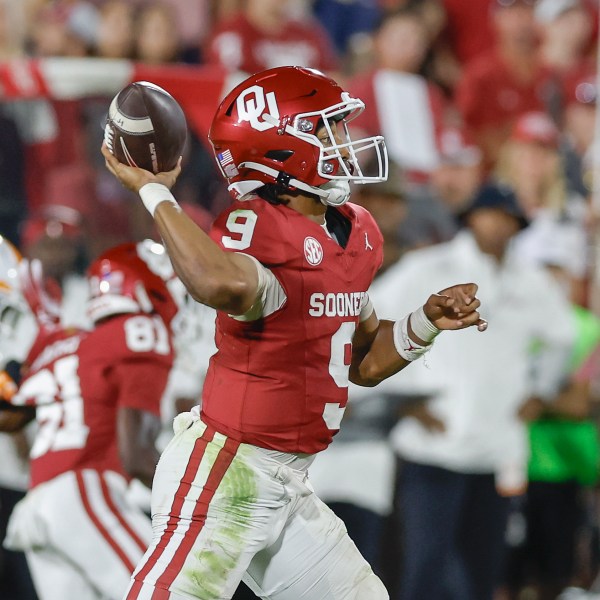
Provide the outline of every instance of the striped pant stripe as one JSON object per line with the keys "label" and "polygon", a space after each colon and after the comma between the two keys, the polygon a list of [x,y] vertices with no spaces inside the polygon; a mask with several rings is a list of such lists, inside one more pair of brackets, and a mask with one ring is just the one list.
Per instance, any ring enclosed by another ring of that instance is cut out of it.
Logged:
{"label": "striped pant stripe", "polygon": [[117,508],[115,504],[106,481],[106,475],[102,475],[101,482],[102,491],[106,502],[108,506],[115,515],[123,528],[128,534],[143,554],[147,548],[148,544],[140,538],[138,534],[128,522]]}
{"label": "striped pant stripe", "polygon": [[167,568],[157,580],[151,600],[169,600],[169,588],[183,567],[186,559],[204,526],[209,505],[215,494],[218,487],[235,456],[240,443],[228,438],[220,451],[195,506],[190,526],[182,540]]}
{"label": "striped pant stripe", "polygon": [[131,573],[135,567],[137,556],[131,556],[131,548],[128,553],[125,548],[127,545],[132,546],[128,531],[116,527],[115,523],[120,523],[122,519],[118,513],[113,512],[114,504],[108,504],[103,496],[100,476],[96,471],[90,470],[76,471],[76,480],[84,508],[95,527],[123,563],[126,569]]}
{"label": "striped pant stripe", "polygon": [[215,431],[212,427],[208,426],[200,437],[196,440],[183,475],[169,511],[170,516],[159,540],[145,560],[134,574],[134,579],[125,600],[142,600],[140,595],[144,581],[157,565],[158,561],[168,550],[174,534],[180,525],[180,517],[187,497],[197,474],[207,446],[214,439]]}

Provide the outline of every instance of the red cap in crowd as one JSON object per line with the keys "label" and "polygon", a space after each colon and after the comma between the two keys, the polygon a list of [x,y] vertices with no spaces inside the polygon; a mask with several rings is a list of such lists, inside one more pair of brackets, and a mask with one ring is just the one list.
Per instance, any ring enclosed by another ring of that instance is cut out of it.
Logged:
{"label": "red cap in crowd", "polygon": [[520,116],[517,120],[512,130],[511,139],[517,141],[529,143],[536,143],[554,148],[558,148],[560,134],[559,130],[550,117],[545,112],[528,112]]}

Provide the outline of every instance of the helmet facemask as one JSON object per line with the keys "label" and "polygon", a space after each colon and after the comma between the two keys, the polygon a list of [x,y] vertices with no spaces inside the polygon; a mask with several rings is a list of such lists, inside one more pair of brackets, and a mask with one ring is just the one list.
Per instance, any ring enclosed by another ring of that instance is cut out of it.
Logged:
{"label": "helmet facemask", "polygon": [[[342,101],[323,110],[301,113],[294,117],[291,125],[285,117],[281,120],[269,114],[262,115],[265,121],[277,127],[279,133],[291,135],[319,149],[319,154],[316,171],[318,176],[331,181],[319,186],[314,186],[291,176],[286,182],[287,186],[318,196],[323,204],[338,206],[344,204],[350,197],[350,182],[360,184],[386,181],[388,174],[388,161],[387,152],[383,136],[376,136],[352,140],[348,128],[348,123],[358,116],[364,109],[364,104],[361,100],[352,98],[347,92],[342,92]],[[252,161],[246,161],[238,166],[260,171],[275,178],[281,184],[281,174],[274,169]],[[370,175],[365,170],[365,164],[377,166],[377,174]],[[324,143],[317,135],[324,128],[328,142]],[[250,183],[252,192],[258,186],[251,186],[254,182],[246,181],[244,187]],[[335,133],[332,124],[337,124]]]}
{"label": "helmet facemask", "polygon": [[[388,166],[387,153],[383,136],[376,136],[352,140],[347,125],[365,109],[364,103],[358,99],[351,98],[347,92],[342,92],[342,102],[322,110],[300,114],[295,117],[293,127],[285,131],[318,147],[320,152],[317,170],[319,176],[325,179],[349,181],[359,184],[378,182],[387,179]],[[365,160],[361,159],[365,152],[371,152],[375,155],[377,167],[377,175],[369,175],[365,170],[365,164],[375,162],[368,155]],[[329,142],[325,145],[316,135],[321,128],[325,129]],[[332,130],[332,123],[337,123],[336,132]]]}

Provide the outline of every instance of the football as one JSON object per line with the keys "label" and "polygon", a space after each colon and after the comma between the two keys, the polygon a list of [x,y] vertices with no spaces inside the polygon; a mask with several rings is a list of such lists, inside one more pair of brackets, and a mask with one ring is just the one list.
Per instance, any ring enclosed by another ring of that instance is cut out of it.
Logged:
{"label": "football", "polygon": [[145,169],[154,173],[169,171],[174,168],[183,151],[187,135],[187,125],[184,113],[177,101],[165,90],[150,82],[140,81],[129,84],[114,97],[109,108],[104,135],[105,142],[109,150],[121,163]]}

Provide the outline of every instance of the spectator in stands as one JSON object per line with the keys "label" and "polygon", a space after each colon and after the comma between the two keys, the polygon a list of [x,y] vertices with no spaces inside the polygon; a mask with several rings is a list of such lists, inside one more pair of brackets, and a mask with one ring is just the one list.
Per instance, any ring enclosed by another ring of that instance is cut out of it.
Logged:
{"label": "spectator in stands", "polygon": [[447,13],[442,0],[409,0],[405,6],[405,10],[414,11],[421,19],[427,32],[428,46],[428,52],[419,73],[438,84],[448,98],[450,97],[456,81],[460,74],[460,69],[455,57],[449,49],[446,33]]}
{"label": "spectator in stands", "polygon": [[[27,88],[18,92],[24,95],[6,105],[6,111],[13,115],[25,142],[24,149],[27,204],[30,214],[34,215],[48,204],[67,204],[65,197],[77,196],[77,201],[81,204],[87,204],[93,200],[93,185],[76,185],[86,193],[76,194],[72,193],[73,183],[65,183],[64,179],[81,180],[89,179],[90,175],[89,159],[85,146],[86,136],[82,102],[76,99],[64,99],[54,98],[51,91],[48,98],[27,100]],[[56,75],[60,79],[62,70],[57,70]],[[49,84],[50,91],[54,88]]]}
{"label": "spectator in stands", "polygon": [[568,88],[574,78],[589,72],[594,68],[595,59],[589,54],[593,29],[593,14],[582,0],[539,0],[535,8],[535,15],[538,25],[540,41],[539,53],[541,62],[550,73],[548,107],[556,122],[562,122],[562,113]]}
{"label": "spectator in stands", "polygon": [[565,162],[568,189],[583,196],[588,196],[592,188],[591,173],[591,157],[595,133],[595,125],[598,90],[598,81],[597,74],[590,74],[576,79],[567,90],[565,101],[564,120],[563,130],[564,136],[562,149]]}
{"label": "spectator in stands", "polygon": [[332,32],[333,37],[341,52],[352,53],[355,47],[361,47],[373,31],[377,29],[381,20],[386,15],[401,11],[413,12],[418,15],[427,32],[429,41],[433,42],[444,28],[446,15],[440,0],[410,0],[398,2],[387,3],[380,0],[352,0],[348,2],[344,0],[319,0],[315,5],[314,10],[318,17],[323,20],[327,29]]}
{"label": "spectator in stands", "polygon": [[369,34],[376,28],[377,22],[381,17],[381,8],[379,0],[315,0],[313,8],[314,13],[328,32],[338,51],[342,55],[351,49],[352,44],[359,36]]}
{"label": "spectator in stands", "polygon": [[[480,281],[479,291],[486,300],[490,326],[486,340],[468,334],[461,336],[458,345],[439,344],[433,357],[381,391],[428,396],[428,402],[417,406],[409,417],[402,419],[392,433],[392,442],[401,459],[399,498],[401,509],[403,552],[399,578],[402,600],[446,599],[459,600],[490,600],[501,575],[505,547],[504,536],[510,495],[523,493],[526,482],[527,446],[526,430],[517,413],[533,397],[551,397],[559,387],[574,334],[569,304],[553,279],[546,271],[517,262],[509,251],[509,242],[527,222],[511,189],[486,184],[463,216],[467,227],[448,243],[410,252],[384,274],[371,295],[388,315],[431,286],[442,289],[446,281],[459,277]],[[531,380],[529,353],[532,340],[543,339],[545,351]]]}
{"label": "spectator in stands", "polygon": [[445,35],[450,47],[460,66],[464,68],[472,61],[492,50],[494,37],[491,25],[490,13],[496,0],[486,0],[465,3],[461,0],[442,0],[446,13],[446,22]]}
{"label": "spectator in stands", "polygon": [[46,277],[56,285],[62,298],[61,323],[64,327],[74,327],[89,328],[91,324],[86,311],[86,303],[89,294],[87,280],[83,274],[87,264],[87,258],[82,225],[82,216],[75,210],[66,206],[55,205],[46,208],[42,216],[30,218],[25,224],[23,235],[23,250],[27,258],[40,260]]}
{"label": "spectator in stands", "polygon": [[221,0],[218,2],[211,1],[211,12],[214,23],[219,23],[227,20],[233,16],[242,9],[242,6],[245,0]]}
{"label": "spectator in stands", "polygon": [[364,101],[367,108],[353,123],[354,127],[364,129],[368,135],[384,134],[390,159],[401,168],[406,170],[409,182],[424,180],[437,163],[436,132],[440,129],[444,118],[445,104],[441,91],[418,73],[427,52],[429,39],[427,29],[419,13],[412,10],[403,10],[386,15],[374,35],[374,65],[370,70],[351,79],[348,84],[350,92]]}
{"label": "spectator in stands", "polygon": [[[186,63],[201,63],[201,56],[200,49],[214,25],[212,17],[216,17],[217,8],[212,0],[196,0],[192,3],[188,0],[163,0],[164,4],[172,9],[175,18],[178,35],[181,45],[181,60]],[[220,1],[219,6],[227,3]]]}
{"label": "spectator in stands", "polygon": [[[589,524],[593,531],[591,538],[592,549],[590,554],[591,574],[594,580],[591,584],[586,586],[589,592],[580,588],[586,584],[579,581],[579,586],[568,589],[560,596],[560,600],[597,600],[600,594],[600,576],[598,572],[598,558],[594,553],[597,547],[595,533],[598,521],[597,512],[597,499],[598,491],[596,487],[591,495],[592,510],[590,514]],[[600,400],[600,344],[598,344],[581,367],[576,373],[574,377],[577,383],[585,386],[591,398],[592,412],[597,426],[597,414],[596,409]]]}
{"label": "spectator in stands", "polygon": [[558,75],[563,77],[571,72],[581,72],[582,68],[587,71],[592,66],[589,54],[591,37],[593,32],[593,15],[583,0],[538,0],[535,9],[535,16],[540,35],[540,58],[544,65],[548,67]]}
{"label": "spectator in stands", "polygon": [[[577,548],[585,520],[584,495],[586,489],[597,483],[600,470],[600,447],[596,425],[590,417],[591,400],[588,382],[579,374],[582,366],[600,341],[600,320],[594,313],[572,302],[572,316],[576,331],[575,344],[569,362],[569,377],[560,393],[548,402],[530,403],[529,411],[534,420],[528,425],[531,456],[528,467],[528,486],[522,513],[525,524],[525,536],[520,544],[512,548],[509,564],[508,578],[513,598],[519,598],[519,593],[525,588],[536,591],[537,600],[555,600],[563,590],[576,581],[577,571]],[[565,296],[570,299],[573,290],[571,268],[573,249],[569,236],[557,225],[547,240],[536,248],[536,252],[525,258],[548,269],[559,284]],[[532,349],[534,361],[539,348],[537,343]]]}
{"label": "spectator in stands", "polygon": [[447,241],[453,238],[459,227],[459,216],[471,202],[482,182],[482,153],[463,129],[456,127],[445,127],[440,133],[438,140],[438,152],[439,162],[432,171],[428,184],[407,187],[408,213],[401,226],[400,234],[408,248],[416,248]]}
{"label": "spectator in stands", "polygon": [[579,292],[577,297],[580,304],[584,304],[585,282],[588,265],[588,244],[587,221],[589,209],[584,198],[568,191],[559,152],[560,132],[549,117],[542,111],[523,114],[516,122],[509,139],[501,150],[498,165],[495,173],[498,179],[514,189],[520,206],[531,221],[531,225],[515,239],[516,251],[524,255],[536,254],[535,246],[544,245],[552,237],[552,233],[557,226],[571,241],[570,273],[576,282],[575,287]]}
{"label": "spectator in stands", "polygon": [[222,66],[231,71],[241,71],[252,74],[272,67],[288,65],[299,65],[315,68],[330,75],[338,69],[338,61],[327,33],[316,20],[301,21],[288,17],[290,0],[247,0],[244,4],[244,9],[233,16],[217,24],[206,45],[205,62]]}
{"label": "spectator in stands", "polygon": [[133,57],[134,33],[134,8],[130,3],[123,0],[110,0],[101,6],[96,38],[95,53],[98,57],[107,58],[129,58]]}
{"label": "spectator in stands", "polygon": [[73,3],[63,2],[42,5],[34,16],[30,33],[31,50],[35,56],[59,56],[80,57],[88,55],[95,42],[98,19],[97,9],[89,2],[79,0]]}
{"label": "spectator in stands", "polygon": [[154,64],[177,62],[181,48],[181,42],[174,12],[169,5],[158,3],[151,3],[141,8],[136,18],[135,53],[136,59],[143,62]]}
{"label": "spectator in stands", "polygon": [[529,112],[519,116],[512,129],[508,140],[500,149],[496,172],[498,178],[515,189],[520,205],[529,219],[534,218],[538,211],[546,207],[556,211],[561,211],[567,208],[566,203],[564,180],[562,176],[559,152],[560,131],[547,114],[543,112]]}
{"label": "spectator in stands", "polygon": [[471,62],[465,70],[456,90],[456,100],[467,125],[475,136],[476,142],[484,153],[486,169],[492,167],[497,159],[498,149],[510,134],[514,119],[523,112],[544,109],[544,88],[546,76],[540,65],[536,50],[537,41],[532,0],[496,0],[492,14],[492,23],[496,37],[495,47],[492,51]]}
{"label": "spectator in stands", "polygon": [[3,0],[0,4],[0,60],[10,59],[20,56],[24,53],[27,24],[25,3]]}
{"label": "spectator in stands", "polygon": [[444,205],[453,215],[458,216],[468,207],[482,181],[482,152],[468,135],[464,128],[456,127],[446,127],[441,132],[438,143],[440,160],[431,177],[431,185]]}

